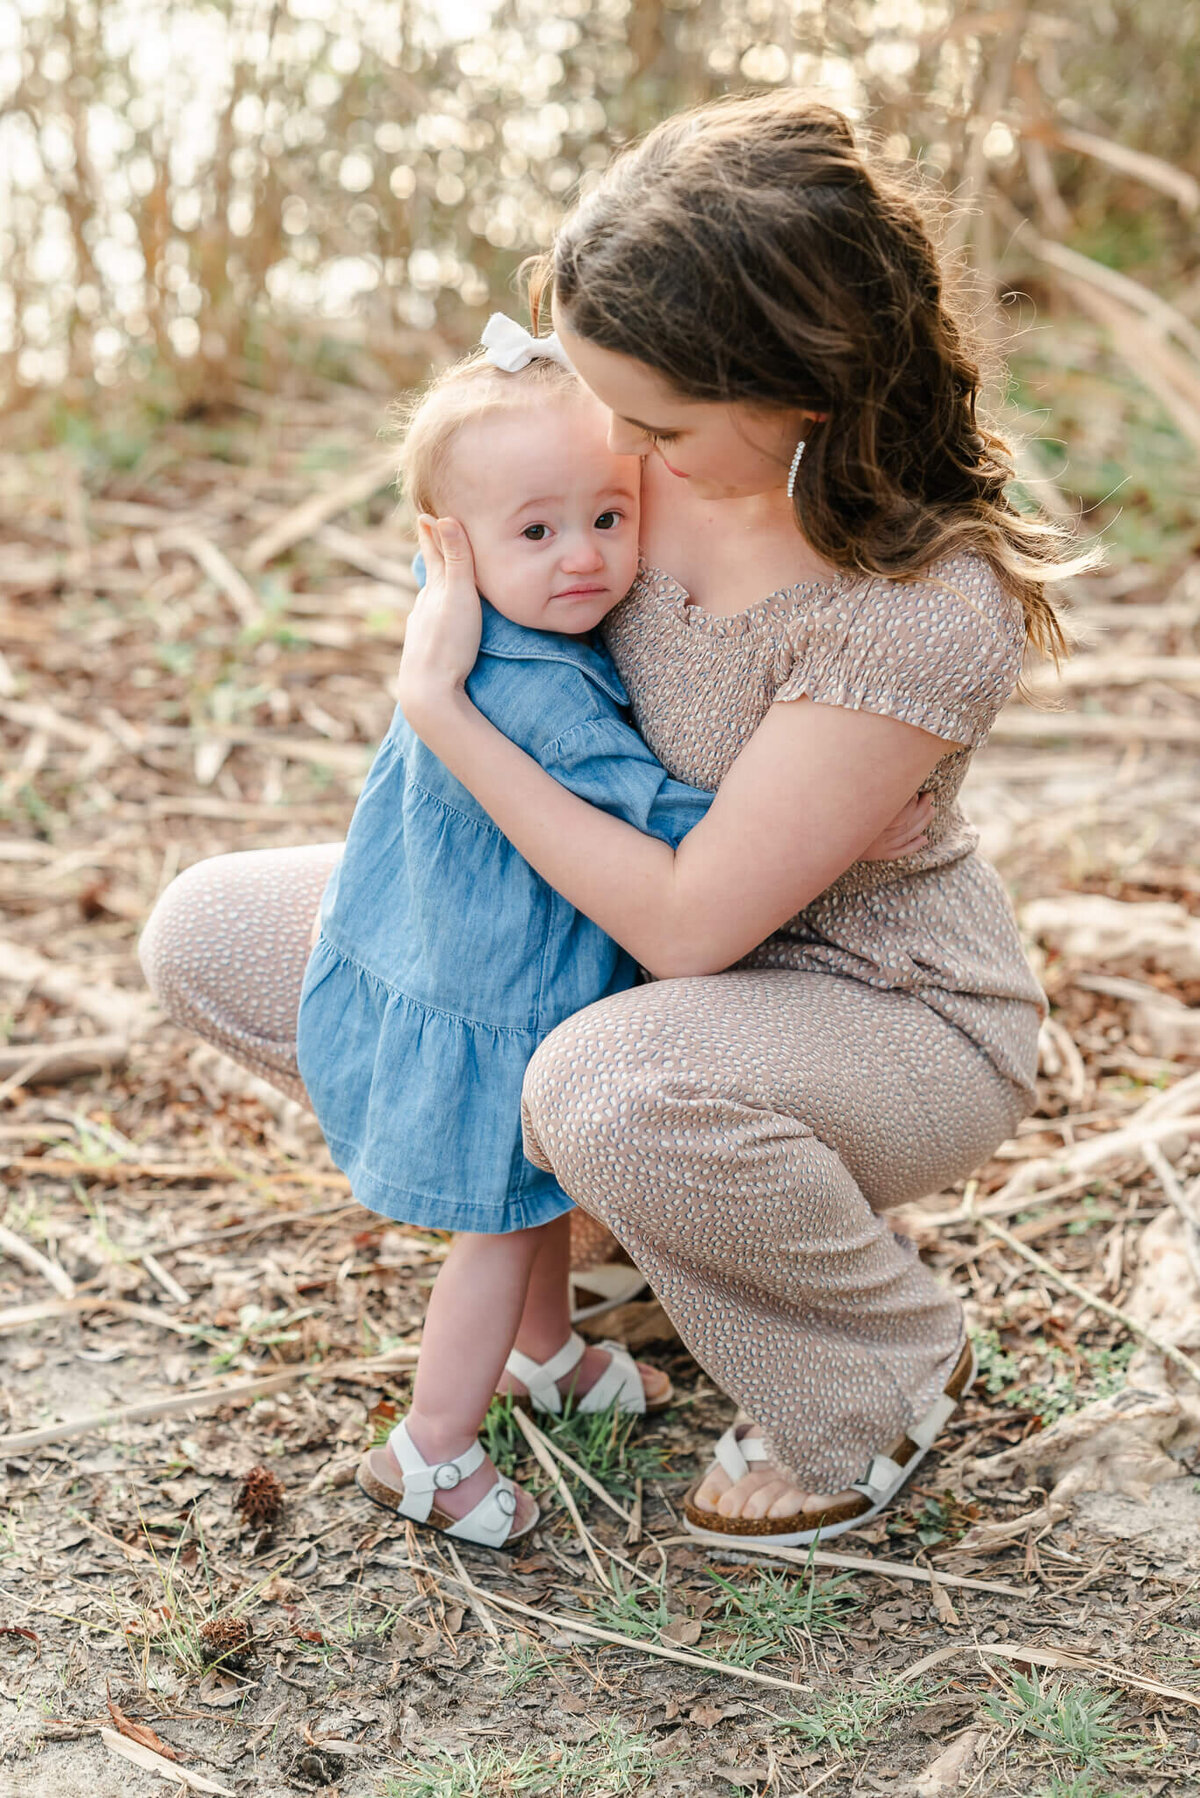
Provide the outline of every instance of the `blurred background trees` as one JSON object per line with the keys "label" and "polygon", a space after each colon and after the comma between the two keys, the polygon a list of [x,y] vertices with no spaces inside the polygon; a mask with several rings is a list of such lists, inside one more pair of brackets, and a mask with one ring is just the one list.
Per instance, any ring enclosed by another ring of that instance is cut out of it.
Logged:
{"label": "blurred background trees", "polygon": [[285,0],[17,0],[0,14],[0,403],[60,420],[103,414],[133,392],[169,414],[223,405],[247,386],[269,389],[298,368],[388,396],[470,341],[492,305],[508,305],[520,258],[548,241],[566,204],[617,145],[673,110],[736,86],[805,85],[848,109],[897,161],[912,157],[961,207],[951,233],[1016,331],[1017,402],[1032,438],[1025,470],[1051,508],[1109,507],[1135,461],[1152,493],[1158,528],[1181,546],[1194,540],[1197,496],[1190,465],[1200,441],[1200,281],[1195,222],[1200,195],[1200,2],[1191,0],[1076,0],[1047,11],[1018,0],[981,10],[937,0]]}

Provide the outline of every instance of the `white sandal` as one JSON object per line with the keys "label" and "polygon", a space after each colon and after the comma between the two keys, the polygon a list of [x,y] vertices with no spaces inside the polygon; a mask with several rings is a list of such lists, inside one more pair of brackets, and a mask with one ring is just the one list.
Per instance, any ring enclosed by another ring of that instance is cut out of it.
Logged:
{"label": "white sandal", "polygon": [[[590,1414],[605,1410],[616,1403],[621,1413],[641,1415],[662,1410],[675,1400],[671,1387],[663,1398],[648,1403],[641,1376],[632,1357],[625,1348],[611,1340],[597,1345],[609,1353],[610,1363],[598,1380],[574,1405],[577,1413]],[[587,1344],[573,1331],[563,1348],[541,1365],[514,1348],[506,1363],[506,1371],[526,1386],[529,1405],[535,1410],[560,1415],[563,1410],[563,1396],[557,1382],[572,1373],[583,1358]],[[521,1395],[513,1394],[518,1403]]]}
{"label": "white sandal", "polygon": [[[898,1459],[880,1452],[872,1456],[864,1477],[849,1484],[859,1497],[817,1512],[798,1512],[793,1515],[813,1520],[804,1528],[787,1530],[788,1517],[736,1518],[699,1508],[694,1501],[702,1480],[695,1482],[684,1499],[684,1528],[694,1535],[753,1540],[769,1546],[799,1547],[833,1538],[873,1520],[895,1497],[899,1490],[919,1465],[976,1377],[977,1366],[973,1348],[968,1340],[944,1390],[921,1418],[906,1428]],[[762,1438],[748,1434],[739,1437],[737,1424],[726,1431],[715,1446],[714,1457],[734,1484],[746,1475],[754,1464],[772,1460]]]}
{"label": "white sandal", "polygon": [[453,1518],[436,1504],[436,1493],[453,1489],[481,1467],[487,1456],[478,1439],[461,1455],[439,1463],[428,1464],[408,1433],[405,1420],[400,1421],[388,1436],[388,1445],[403,1475],[403,1487],[398,1489],[384,1475],[391,1472],[380,1448],[368,1450],[362,1457],[356,1475],[356,1483],[366,1496],[394,1514],[428,1526],[447,1535],[492,1548],[507,1547],[529,1534],[540,1518],[537,1507],[530,1523],[514,1535],[513,1528],[517,1510],[517,1493],[512,1481],[497,1472],[495,1483],[473,1509],[460,1519]]}

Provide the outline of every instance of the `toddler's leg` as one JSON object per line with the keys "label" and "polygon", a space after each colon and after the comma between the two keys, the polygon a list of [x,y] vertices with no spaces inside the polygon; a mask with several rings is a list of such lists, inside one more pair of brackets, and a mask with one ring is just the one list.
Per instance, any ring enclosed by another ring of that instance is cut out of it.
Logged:
{"label": "toddler's leg", "polygon": [[[539,1364],[547,1362],[564,1347],[572,1333],[568,1278],[574,1243],[574,1224],[578,1211],[561,1216],[535,1232],[539,1242],[530,1268],[524,1304],[514,1346]],[[602,1376],[611,1360],[607,1349],[590,1345],[573,1371],[559,1382],[560,1390],[582,1397]],[[638,1362],[648,1404],[654,1404],[667,1396],[671,1383],[662,1371]],[[505,1372],[500,1390],[525,1391],[521,1382]]]}
{"label": "toddler's leg", "polygon": [[[552,1225],[500,1235],[464,1234],[457,1236],[436,1280],[428,1308],[407,1427],[410,1438],[428,1462],[441,1462],[464,1453],[477,1435],[517,1334],[530,1274],[543,1234]],[[495,1479],[495,1467],[488,1461],[459,1485],[439,1495],[438,1504],[453,1517],[464,1517],[490,1489]],[[523,1529],[533,1516],[533,1502],[520,1492],[514,1528]]]}

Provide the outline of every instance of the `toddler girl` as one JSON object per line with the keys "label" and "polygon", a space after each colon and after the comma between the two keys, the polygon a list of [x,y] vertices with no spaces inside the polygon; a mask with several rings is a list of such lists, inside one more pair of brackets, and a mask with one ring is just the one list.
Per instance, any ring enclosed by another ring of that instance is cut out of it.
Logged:
{"label": "toddler girl", "polygon": [[[500,1383],[555,1412],[570,1391],[581,1409],[658,1410],[672,1399],[669,1381],[613,1344],[587,1348],[569,1325],[569,1197],[522,1153],[519,1103],[524,1070],[539,1042],[569,1014],[636,981],[633,958],[537,876],[469,794],[410,730],[398,709],[356,806],[343,859],[328,885],[302,993],[297,1038],[300,1071],[332,1152],[364,1206],[395,1219],[457,1233],[431,1294],[410,1413],[359,1466],[359,1487],[394,1513],[492,1547],[514,1542],[534,1527],[538,1507],[491,1466],[476,1434]],[[706,811],[711,796],[670,779],[627,719],[627,695],[595,629],[625,594],[637,573],[640,459],[608,450],[606,412],[576,378],[555,338],[536,339],[496,314],[479,350],[435,381],[409,418],[400,471],[431,566],[441,557],[438,517],[465,527],[484,604],[481,649],[467,687],[476,706],[572,792],[675,846]],[[914,834],[908,809],[871,851],[878,858],[908,851]]]}

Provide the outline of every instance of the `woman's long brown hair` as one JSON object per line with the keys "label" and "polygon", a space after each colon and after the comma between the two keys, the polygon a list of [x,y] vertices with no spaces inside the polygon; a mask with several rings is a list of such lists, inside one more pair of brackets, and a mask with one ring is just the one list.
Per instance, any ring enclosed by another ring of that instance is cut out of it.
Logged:
{"label": "woman's long brown hair", "polygon": [[534,329],[551,285],[574,333],[652,367],[687,399],[827,412],[811,430],[795,491],[796,522],[813,549],[836,566],[903,579],[962,549],[980,553],[1024,608],[1030,643],[1055,659],[1067,645],[1045,585],[1096,563],[1096,551],[1070,552],[1068,533],[1048,518],[1016,509],[1007,495],[1014,471],[1007,443],[979,413],[980,351],[963,307],[951,297],[916,183],[875,163],[858,145],[848,120],[828,106],[787,90],[764,96],[733,96],[670,119],[622,154],[563,224],[550,255],[531,265],[529,285]]}

